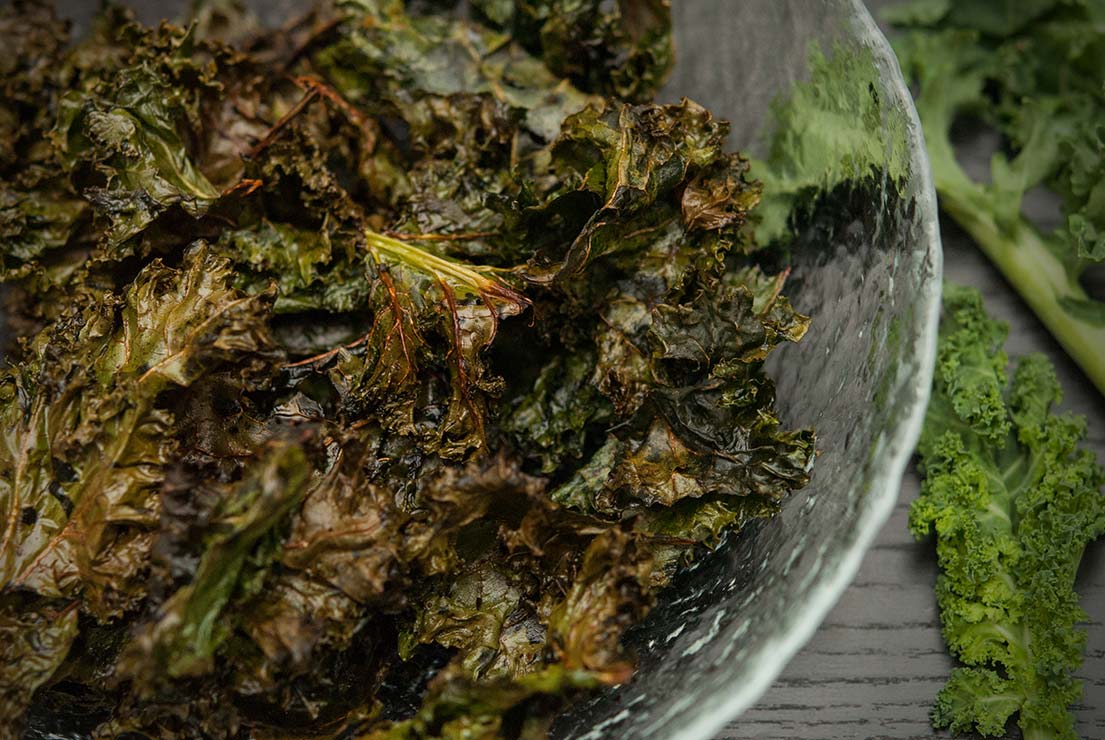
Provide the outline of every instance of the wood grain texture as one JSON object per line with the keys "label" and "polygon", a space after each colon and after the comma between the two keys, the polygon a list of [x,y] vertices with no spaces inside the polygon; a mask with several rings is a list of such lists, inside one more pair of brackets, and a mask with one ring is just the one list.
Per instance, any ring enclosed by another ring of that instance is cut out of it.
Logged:
{"label": "wood grain texture", "polygon": [[[933,588],[937,571],[933,542],[914,542],[907,530],[908,506],[918,493],[919,479],[912,469],[904,480],[896,509],[863,562],[857,577],[806,647],[796,656],[761,700],[725,729],[718,739],[796,740],[915,739],[951,736],[933,731],[927,718],[932,701],[954,664],[943,646]],[[981,289],[990,312],[1011,324],[1007,349],[1012,358],[1034,351],[1044,352],[1055,364],[1065,392],[1064,408],[1089,417],[1089,444],[1105,462],[1105,402],[998,273],[957,227],[943,224],[946,278]],[[1079,676],[1085,681],[1083,701],[1075,710],[1079,734],[1088,740],[1105,739],[1105,541],[1098,541],[1086,552],[1077,583],[1083,607],[1089,615],[1087,656]],[[971,176],[985,178],[995,141],[984,134],[961,141],[960,150]],[[1043,224],[1054,219],[1054,203],[1039,195],[1025,204],[1031,215]],[[890,2],[874,0],[868,4],[883,7]]]}

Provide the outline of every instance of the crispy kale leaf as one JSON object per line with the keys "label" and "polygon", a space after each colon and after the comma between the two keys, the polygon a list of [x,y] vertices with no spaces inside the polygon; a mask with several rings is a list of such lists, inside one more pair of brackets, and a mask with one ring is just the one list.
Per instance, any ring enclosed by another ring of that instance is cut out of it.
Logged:
{"label": "crispy kale leaf", "polygon": [[627,293],[610,307],[599,333],[600,353],[592,379],[619,412],[633,421],[624,430],[609,434],[592,459],[550,494],[553,500],[589,514],[614,516],[628,506],[671,506],[684,499],[751,496],[776,501],[806,480],[813,457],[813,439],[809,431],[781,432],[779,420],[762,406],[774,400],[774,384],[763,373],[762,362],[769,350],[784,340],[797,341],[806,331],[809,319],[796,313],[778,293],[782,280],[772,280],[753,269],[700,289],[686,303],[660,303],[651,310]]}
{"label": "crispy kale leaf", "polygon": [[977,291],[947,284],[934,390],[919,449],[925,478],[921,494],[911,507],[910,527],[919,539],[935,531],[941,572],[936,588],[947,646],[962,663],[938,696],[932,715],[935,726],[992,736],[1004,735],[1007,722],[1017,713],[1025,738],[1077,738],[1068,708],[1080,698],[1081,686],[1071,675],[1081,664],[1086,635],[1075,624],[1086,619],[1072,586],[1085,545],[1105,532],[1105,474],[1091,452],[1079,446],[1085,435],[1085,419],[1051,412],[1062,395],[1052,367],[1041,354],[1022,357],[1010,380],[1006,373],[1007,358],[1002,348],[1008,328],[987,316]]}
{"label": "crispy kale leaf", "polygon": [[28,604],[19,598],[6,597],[0,608],[0,723],[14,732],[21,728],[24,714],[36,690],[51,679],[66,657],[78,632],[78,614],[75,608],[55,607],[48,604]]}
{"label": "crispy kale leaf", "polygon": [[206,538],[202,555],[192,581],[175,592],[159,607],[154,622],[137,634],[117,667],[121,676],[137,678],[150,685],[160,679],[200,674],[211,670],[214,653],[231,631],[233,623],[227,611],[234,601],[240,601],[256,593],[263,583],[265,570],[279,554],[280,528],[302,500],[308,485],[309,470],[303,450],[293,443],[273,442],[259,452],[260,460],[233,489],[224,493],[212,513],[210,524],[213,534]]}
{"label": "crispy kale leaf", "polygon": [[[1105,391],[1105,304],[1086,293],[1081,281],[1087,270],[1105,260],[1105,158],[1100,122],[1105,103],[1099,71],[1105,58],[1105,36],[1098,31],[1103,12],[1097,3],[1042,0],[1021,6],[979,0],[961,3],[928,3],[891,8],[888,18],[906,32],[894,43],[904,71],[918,83],[917,108],[923,125],[941,208],[974,239],[1100,391]],[[952,127],[966,118],[978,119],[1001,135],[1006,150],[993,154],[989,183],[974,180],[963,170],[952,142]],[[1061,197],[1063,224],[1046,234],[1025,215],[1021,205],[1026,194],[1039,185]]]}
{"label": "crispy kale leaf", "polygon": [[67,36],[64,25],[45,4],[16,3],[0,11],[0,33],[10,41],[0,67],[0,237],[5,247],[0,251],[0,274],[9,277],[24,274],[45,254],[65,246],[76,223],[87,213],[87,203],[78,197],[57,170],[57,153],[44,141],[54,123],[53,116],[60,90],[53,76],[62,59]]}
{"label": "crispy kale leaf", "polygon": [[140,576],[156,516],[156,490],[175,451],[171,411],[158,401],[163,391],[190,386],[203,374],[232,367],[256,382],[264,376],[258,366],[269,343],[263,319],[267,309],[264,297],[244,296],[231,289],[228,265],[200,244],[187,253],[179,269],[151,261],[123,294],[82,295],[68,312],[30,343],[29,359],[5,372],[2,376],[6,441],[0,453],[0,496],[5,514],[0,561],[0,581],[5,589],[24,589],[49,597],[73,597],[85,591],[86,607],[104,616],[117,613],[141,595]]}
{"label": "crispy kale leaf", "polygon": [[552,712],[563,700],[562,696],[597,686],[595,679],[585,672],[568,670],[556,665],[520,679],[475,683],[463,675],[446,672],[436,677],[430,688],[426,703],[412,719],[382,727],[363,735],[364,740],[424,740],[466,738],[493,740],[504,736],[504,716],[511,713],[521,717],[521,728],[511,734],[521,740],[537,740],[544,737]]}
{"label": "crispy kale leaf", "polygon": [[502,0],[477,0],[472,4],[491,23],[508,31],[526,48],[540,58],[555,75],[571,79],[577,86],[586,91],[636,101],[649,99],[662,84],[672,61],[671,24],[669,0],[622,0],[610,3],[593,0],[525,0],[518,2]]}

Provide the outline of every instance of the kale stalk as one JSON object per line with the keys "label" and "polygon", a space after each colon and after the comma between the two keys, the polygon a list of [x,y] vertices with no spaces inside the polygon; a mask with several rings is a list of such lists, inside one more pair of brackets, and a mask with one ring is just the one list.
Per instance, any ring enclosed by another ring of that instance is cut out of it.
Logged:
{"label": "kale stalk", "polygon": [[[918,84],[916,103],[924,132],[941,208],[968,233],[1100,391],[1105,395],[1105,302],[1087,292],[1083,280],[1105,257],[1105,143],[1100,126],[1105,104],[1099,73],[1105,61],[1105,34],[1101,33],[1102,13],[1097,3],[1050,0],[1027,3],[1024,9],[1003,1],[969,0],[965,2],[919,2],[891,8],[886,17],[906,32],[894,42],[904,72]],[[992,157],[989,183],[977,181],[964,172],[950,136],[955,125],[972,116],[998,132],[1011,153],[998,152]],[[1040,185],[1061,197],[1063,221],[1058,228],[1044,232],[1022,210],[1024,196]]]}

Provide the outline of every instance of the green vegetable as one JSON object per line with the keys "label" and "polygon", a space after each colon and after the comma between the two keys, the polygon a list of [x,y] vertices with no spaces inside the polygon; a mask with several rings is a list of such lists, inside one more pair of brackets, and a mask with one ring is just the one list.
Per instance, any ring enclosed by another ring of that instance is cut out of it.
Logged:
{"label": "green vegetable", "polygon": [[[1099,74],[1105,61],[1105,7],[1094,1],[1037,0],[1020,4],[975,0],[954,3],[928,0],[893,8],[887,17],[906,33],[894,42],[904,73],[918,83],[917,108],[923,126],[941,208],[971,236],[1100,391],[1105,394],[1105,302],[1087,293],[1082,283],[1087,271],[1105,260],[1105,136],[1101,123],[1105,110],[1105,94]],[[973,116],[1000,133],[1006,150],[993,154],[989,183],[973,180],[960,165],[951,139],[952,127]],[[1061,197],[1063,223],[1045,234],[1025,216],[1021,205],[1026,193],[1040,185]]]}
{"label": "green vegetable", "polygon": [[1082,687],[1071,675],[1081,664],[1086,635],[1075,624],[1088,618],[1079,607],[1074,580],[1085,546],[1105,531],[1105,474],[1091,452],[1079,446],[1087,432],[1084,417],[1052,413],[1062,394],[1051,364],[1038,353],[1022,357],[1009,380],[1004,345],[1008,327],[986,316],[977,290],[946,285],[933,394],[919,447],[924,484],[910,514],[910,528],[919,539],[935,531],[941,572],[936,588],[945,638],[951,651],[962,663],[938,696],[931,718],[936,726],[1000,737],[1014,713],[1026,740],[1076,739],[1068,707],[1079,699]]}
{"label": "green vegetable", "polygon": [[507,29],[527,49],[543,59],[553,74],[570,79],[583,90],[637,101],[650,99],[663,82],[672,61],[670,0],[624,0],[614,3],[591,0],[474,0],[472,5],[493,25]]}
{"label": "green vegetable", "polygon": [[670,16],[663,0],[434,3],[349,0],[272,31],[258,28],[230,2],[204,4],[194,25],[144,29],[116,7],[103,11],[88,39],[69,45],[63,24],[37,2],[0,10],[0,31],[13,47],[0,64],[0,266],[12,332],[0,376],[0,731],[22,732],[26,717],[65,714],[95,738],[226,739],[280,736],[396,738],[540,738],[564,704],[588,690],[629,680],[636,666],[622,636],[647,614],[674,572],[806,484],[815,455],[814,433],[782,426],[764,361],[779,343],[801,341],[810,323],[783,296],[785,278],[755,266],[751,217],[762,193],[742,156],[724,149],[729,127],[695,102],[650,103],[670,61]]}
{"label": "green vegetable", "polygon": [[250,586],[246,570],[253,569],[262,573],[279,552],[278,528],[303,499],[308,474],[305,456],[298,446],[279,440],[259,452],[260,460],[241,482],[219,502],[211,517],[211,535],[205,539],[203,553],[191,582],[177,590],[160,607],[156,620],[136,636],[127,653],[121,656],[117,669],[121,675],[141,679],[147,686],[160,679],[202,674],[211,670],[214,653],[229,636],[235,620],[225,611],[233,599],[247,600],[261,583]]}

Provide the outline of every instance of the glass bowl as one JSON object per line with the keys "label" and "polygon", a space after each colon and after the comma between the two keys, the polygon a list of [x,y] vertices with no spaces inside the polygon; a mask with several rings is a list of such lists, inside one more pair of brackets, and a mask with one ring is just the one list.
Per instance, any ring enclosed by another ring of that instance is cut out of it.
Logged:
{"label": "glass bowl", "polygon": [[[773,103],[807,75],[811,48],[840,53],[862,48],[877,67],[873,92],[888,115],[875,133],[890,151],[904,152],[904,175],[891,178],[889,165],[873,190],[838,193],[798,235],[788,263],[792,270],[787,292],[798,308],[815,319],[805,340],[774,352],[768,367],[777,382],[780,410],[787,424],[817,428],[820,452],[810,485],[792,496],[775,519],[747,529],[679,576],[649,618],[628,637],[641,662],[636,678],[574,707],[553,725],[554,740],[707,740],[758,698],[811,635],[854,576],[864,554],[894,506],[903,473],[919,435],[934,363],[942,261],[935,198],[916,114],[891,49],[860,0],[672,0],[678,59],[664,97],[690,97],[733,123],[731,144],[744,152],[760,153]],[[187,4],[181,0],[129,0],[147,23],[178,14]],[[60,0],[59,10],[74,21],[76,33],[85,27],[98,4],[80,0]],[[250,3],[265,19],[278,21],[303,3],[296,0],[254,0]]]}
{"label": "glass bowl", "polygon": [[886,114],[877,133],[889,152],[904,149],[905,176],[892,178],[885,164],[881,187],[865,192],[839,193],[803,231],[794,244],[787,293],[798,308],[814,318],[804,341],[780,348],[769,360],[782,416],[790,425],[817,429],[819,454],[809,487],[792,495],[777,518],[742,532],[679,577],[644,624],[630,636],[641,664],[634,681],[575,707],[553,727],[556,740],[637,739],[708,740],[760,696],[815,630],[855,575],[862,558],[894,507],[903,474],[918,437],[928,398],[935,352],[942,266],[936,203],[922,136],[913,105],[892,50],[860,0],[674,0],[677,63],[664,97],[690,97],[732,123],[732,144],[743,152],[760,153],[774,102],[806,75],[812,46],[830,54],[867,50],[876,67],[874,92]]}
{"label": "glass bowl", "polygon": [[912,100],[890,47],[860,0],[675,0],[676,64],[665,96],[687,96],[733,122],[733,146],[757,154],[773,103],[806,75],[811,44],[826,52],[868,49],[877,69],[874,93],[886,111],[905,125],[880,128],[887,152],[905,146],[905,176],[871,192],[844,194],[797,238],[787,290],[794,305],[814,319],[808,335],[799,344],[783,347],[768,361],[783,418],[792,425],[817,428],[820,454],[809,486],[793,495],[776,518],[744,531],[682,575],[631,638],[641,663],[634,681],[571,709],[554,727],[555,740],[642,739],[707,740],[756,701],[815,630],[853,578],[862,558],[892,510],[923,420],[936,351],[941,262],[936,202],[923,141]]}

